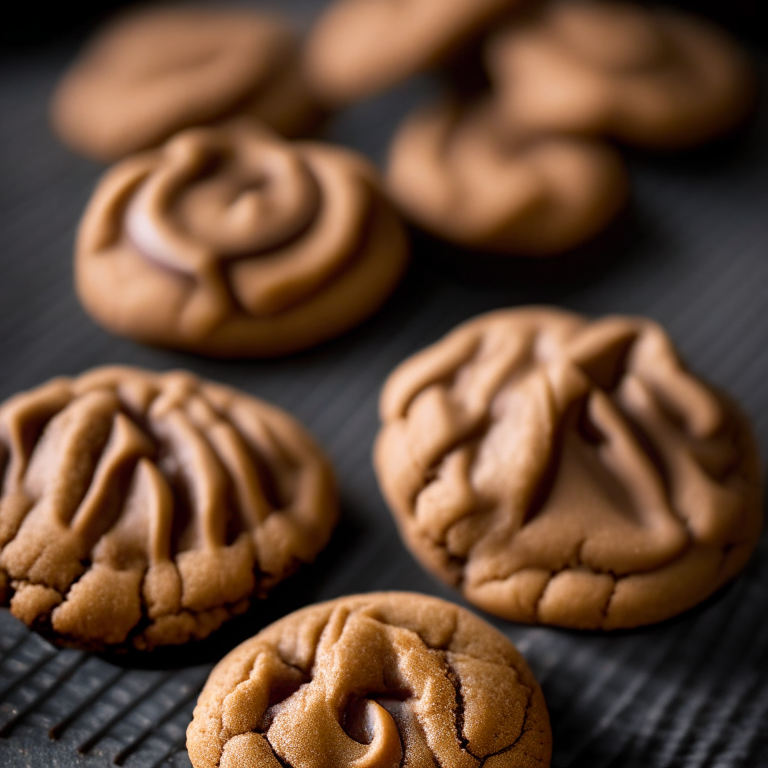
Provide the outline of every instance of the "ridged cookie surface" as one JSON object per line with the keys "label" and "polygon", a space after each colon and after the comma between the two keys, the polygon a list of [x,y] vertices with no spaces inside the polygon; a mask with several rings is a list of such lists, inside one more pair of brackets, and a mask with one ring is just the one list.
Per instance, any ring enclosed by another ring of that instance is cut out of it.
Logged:
{"label": "ridged cookie surface", "polygon": [[200,380],[185,372],[155,373],[133,368],[100,368],[73,379],[57,379],[7,400],[0,408],[0,593],[15,616],[60,643],[89,648],[123,647],[149,648],[204,637],[319,552],[328,540],[338,514],[332,471],[312,439],[296,421],[276,408],[234,389]]}
{"label": "ridged cookie surface", "polygon": [[701,601],[741,570],[757,542],[762,522],[760,464],[750,425],[730,400],[685,370],[665,330],[649,319],[614,316],[593,321],[555,308],[524,308],[494,312],[465,323],[433,346],[406,361],[388,379],[381,398],[382,428],[374,452],[377,474],[407,545],[419,560],[476,605],[507,619],[583,628],[631,627],[667,619]]}

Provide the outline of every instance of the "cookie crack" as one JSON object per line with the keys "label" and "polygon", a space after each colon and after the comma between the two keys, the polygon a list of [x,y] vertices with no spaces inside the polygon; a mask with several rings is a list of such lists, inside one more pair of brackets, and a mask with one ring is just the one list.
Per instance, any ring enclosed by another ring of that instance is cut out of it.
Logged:
{"label": "cookie crack", "polygon": [[474,754],[469,747],[469,741],[464,732],[465,705],[461,685],[460,677],[448,660],[446,652],[438,652],[442,656],[445,677],[454,689],[456,701],[455,717],[456,733],[462,750],[476,760],[481,763],[481,758]]}
{"label": "cookie crack", "polygon": [[613,600],[616,594],[620,578],[613,575],[613,583],[611,591],[607,599],[601,609],[601,627],[603,627],[608,619]]}
{"label": "cookie crack", "polygon": [[[494,757],[514,750],[526,734],[526,727],[531,709],[533,704],[533,691],[528,687],[520,683],[521,687],[526,691],[526,702],[520,734],[517,737],[511,744],[497,751],[483,757],[478,768],[483,768],[488,760]],[[541,762],[540,757],[537,761]]]}

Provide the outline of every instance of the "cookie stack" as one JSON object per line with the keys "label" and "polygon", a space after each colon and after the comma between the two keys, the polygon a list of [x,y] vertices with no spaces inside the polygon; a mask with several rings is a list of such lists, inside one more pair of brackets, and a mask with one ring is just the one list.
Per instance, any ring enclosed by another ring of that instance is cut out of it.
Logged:
{"label": "cookie stack", "polygon": [[[751,68],[735,45],[702,21],[619,2],[480,0],[336,0],[302,44],[284,20],[253,12],[177,8],[134,12],[109,26],[65,77],[53,101],[53,127],[72,148],[99,160],[117,161],[100,182],[82,219],[76,245],[75,280],[82,305],[104,327],[142,342],[218,357],[272,357],[308,348],[350,329],[382,306],[405,270],[410,245],[401,215],[446,240],[476,249],[528,256],[560,254],[597,235],[624,205],[630,186],[617,143],[661,151],[694,147],[728,132],[747,116],[755,97]],[[750,426],[736,402],[686,369],[665,329],[645,318],[614,316],[593,320],[556,308],[524,306],[474,318],[400,365],[383,385],[373,464],[405,544],[424,566],[479,608],[506,620],[594,630],[627,629],[667,619],[703,601],[740,571],[754,550],[762,525],[760,460]],[[338,518],[337,480],[319,445],[292,416],[252,396],[183,371],[162,373],[108,366],[21,393],[0,406],[0,597],[14,615],[56,643],[100,651],[148,651],[208,637],[326,547]],[[310,606],[284,617],[234,650],[212,671],[187,734],[194,768],[548,766],[553,741],[543,693],[521,655],[502,634],[468,611],[443,600],[411,593],[373,593]],[[386,180],[358,153],[309,138],[332,112],[428,68],[454,75],[444,99],[408,118],[393,140]]]}

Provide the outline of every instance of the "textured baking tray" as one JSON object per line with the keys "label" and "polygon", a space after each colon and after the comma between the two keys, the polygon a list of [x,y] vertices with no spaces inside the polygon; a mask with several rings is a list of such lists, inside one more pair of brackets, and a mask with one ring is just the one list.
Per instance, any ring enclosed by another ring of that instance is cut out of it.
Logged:
{"label": "textured baking tray", "polygon": [[[106,335],[82,313],[72,291],[70,264],[74,227],[101,169],[66,152],[49,134],[45,115],[50,90],[80,41],[78,32],[0,53],[0,394],[2,398],[58,374],[75,374],[96,364],[127,363],[162,369],[185,367],[274,401],[304,420],[324,445],[338,470],[343,498],[343,520],[331,545],[317,563],[277,590],[273,598],[196,648],[160,654],[147,661],[130,656],[120,660],[54,648],[0,611],[0,767],[50,766],[55,768],[189,766],[183,737],[197,694],[213,662],[233,645],[279,615],[307,603],[352,592],[386,589],[417,590],[456,599],[455,595],[428,577],[404,550],[376,486],[369,453],[377,427],[376,399],[383,379],[397,362],[474,314],[502,306],[544,301],[589,313],[626,312],[647,314],[665,323],[694,368],[735,395],[752,416],[764,452],[768,446],[768,118],[764,109],[751,127],[733,140],[704,153],[665,159],[631,156],[635,193],[630,212],[600,242],[569,259],[538,264],[487,259],[452,250],[421,236],[412,269],[398,293],[376,317],[341,339],[304,354],[279,361],[224,363],[143,347]],[[552,717],[556,766],[725,768],[768,764],[768,555],[765,539],[743,576],[704,605],[664,625],[607,636],[493,622],[524,651],[544,688]],[[331,130],[333,136],[381,161],[391,128],[431,86],[421,80],[348,111]],[[281,6],[306,15],[312,3],[284,0]],[[767,58],[756,50],[768,74]]]}

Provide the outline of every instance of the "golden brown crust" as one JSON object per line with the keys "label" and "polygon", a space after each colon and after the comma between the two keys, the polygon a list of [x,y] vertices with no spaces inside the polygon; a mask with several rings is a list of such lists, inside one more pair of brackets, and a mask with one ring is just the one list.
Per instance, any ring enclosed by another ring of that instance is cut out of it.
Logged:
{"label": "golden brown crust", "polygon": [[110,161],[157,145],[182,128],[209,123],[234,114],[249,114],[287,136],[299,136],[318,122],[319,110],[311,98],[301,72],[296,37],[287,23],[278,17],[241,10],[216,10],[187,7],[136,10],[117,19],[99,34],[61,82],[52,103],[52,121],[57,134],[74,149],[96,159]]}
{"label": "golden brown crust", "polygon": [[521,655],[504,636],[469,612],[445,601],[412,593],[377,593],[336,599],[297,611],[263,630],[230,653],[214,668],[198,701],[186,740],[193,768],[315,768],[355,766],[370,768],[438,768],[504,768],[548,768],[551,752],[551,733],[542,692]]}
{"label": "golden brown crust", "polygon": [[306,76],[314,93],[325,103],[333,105],[346,103],[377,92],[395,84],[418,72],[437,65],[503,12],[520,4],[522,0],[336,0],[318,21],[307,41],[304,59]]}
{"label": "golden brown crust", "polygon": [[501,129],[491,101],[484,101],[465,107],[447,101],[416,113],[400,128],[391,147],[387,175],[387,187],[405,215],[434,234],[467,247],[527,256],[548,256],[569,250],[599,233],[625,204],[628,190],[626,171],[619,154],[606,143],[565,135],[526,135]]}
{"label": "golden brown crust", "polygon": [[323,455],[305,430],[285,413],[242,392],[201,380],[186,372],[156,373],[133,368],[97,368],[74,379],[60,378],[7,400],[0,408],[0,573],[8,586],[2,598],[15,616],[60,642],[85,648],[130,647],[145,649],[203,637],[295,570],[301,562],[311,562],[328,541],[338,514],[333,475]]}
{"label": "golden brown crust", "polygon": [[114,167],[100,182],[81,223],[76,254],[77,292],[88,311],[107,328],[138,340],[220,356],[265,356],[285,354],[317,344],[350,328],[372,313],[387,297],[404,271],[408,249],[404,228],[381,192],[375,170],[356,153],[319,143],[289,143],[250,122],[240,120],[220,127],[192,129],[179,134],[159,149],[131,157]]}
{"label": "golden brown crust", "polygon": [[494,34],[487,45],[488,68],[498,94],[500,116],[512,129],[537,132],[561,132],[613,138],[645,148],[672,149],[699,145],[729,131],[743,120],[755,102],[756,78],[747,57],[724,33],[704,21],[669,10],[649,9],[628,2],[574,1],[541,3],[524,21],[516,19]]}
{"label": "golden brown crust", "polygon": [[381,397],[382,429],[376,444],[375,463],[379,479],[408,547],[430,570],[457,587],[472,603],[504,618],[582,628],[630,627],[663,620],[701,601],[741,570],[756,544],[762,523],[760,463],[750,426],[736,406],[685,370],[663,328],[644,318],[609,317],[592,323],[580,316],[546,307],[501,311],[476,318],[400,366],[389,378]]}

